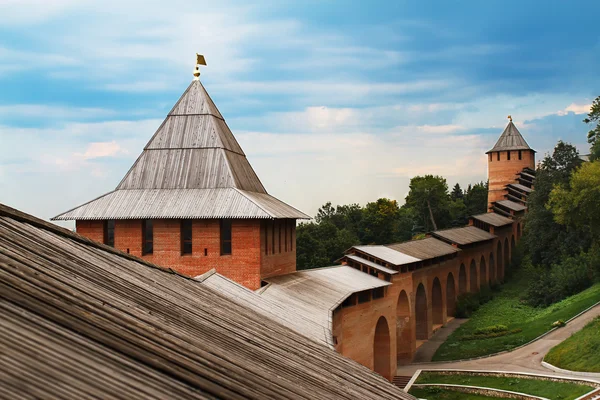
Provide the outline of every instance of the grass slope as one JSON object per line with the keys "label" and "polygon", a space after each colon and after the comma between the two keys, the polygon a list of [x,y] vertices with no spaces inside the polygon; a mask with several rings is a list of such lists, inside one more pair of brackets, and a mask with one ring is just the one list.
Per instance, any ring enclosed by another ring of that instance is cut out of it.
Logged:
{"label": "grass slope", "polygon": [[[600,282],[580,293],[545,308],[534,308],[520,301],[527,288],[528,278],[524,272],[519,271],[510,282],[506,283],[490,302],[486,303],[477,311],[442,344],[433,357],[433,361],[457,360],[483,356],[514,348],[530,341],[551,329],[551,325],[554,321],[561,320],[566,321],[600,300]],[[520,333],[512,333],[504,336],[471,340],[460,339],[474,334],[476,329],[499,324],[506,325],[509,330],[522,329]]]}
{"label": "grass slope", "polygon": [[532,379],[514,378],[490,376],[454,375],[445,375],[437,373],[427,372],[422,372],[416,383],[442,383],[484,387],[500,389],[524,393],[548,398],[554,400],[572,400],[592,390],[592,387],[571,383],[566,383]]}
{"label": "grass slope", "polygon": [[560,368],[576,371],[595,372],[600,372],[600,317],[597,317],[588,324],[580,331],[572,335],[572,336],[550,350],[550,352],[546,355],[544,360],[549,363]]}
{"label": "grass slope", "polygon": [[431,400],[488,400],[492,399],[496,400],[505,398],[494,397],[490,397],[481,395],[462,393],[457,391],[438,389],[439,388],[413,388],[408,392],[412,395],[416,397]]}

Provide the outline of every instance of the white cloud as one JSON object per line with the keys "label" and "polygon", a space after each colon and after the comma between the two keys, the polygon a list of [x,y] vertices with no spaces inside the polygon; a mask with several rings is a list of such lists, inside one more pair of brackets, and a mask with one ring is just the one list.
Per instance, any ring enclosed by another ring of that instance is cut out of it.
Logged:
{"label": "white cloud", "polygon": [[121,147],[116,141],[109,142],[96,142],[90,143],[84,153],[76,153],[73,155],[84,160],[88,160],[98,158],[108,157],[112,157],[116,156],[120,154],[128,154],[129,152]]}
{"label": "white cloud", "polygon": [[451,124],[445,125],[425,125],[417,126],[416,129],[420,132],[424,133],[439,134],[443,134],[452,133],[460,130],[464,128],[463,126]]}
{"label": "white cloud", "polygon": [[113,110],[98,108],[83,108],[67,106],[58,106],[42,104],[15,104],[13,105],[4,105],[0,106],[0,116],[17,117],[30,117],[42,119],[63,119],[67,120],[95,118],[100,117],[111,117],[117,113]]}
{"label": "white cloud", "polygon": [[590,112],[591,108],[591,103],[589,104],[581,104],[571,103],[569,106],[564,109],[557,112],[557,115],[564,116],[568,114],[569,112],[573,112],[575,114],[586,114]]}

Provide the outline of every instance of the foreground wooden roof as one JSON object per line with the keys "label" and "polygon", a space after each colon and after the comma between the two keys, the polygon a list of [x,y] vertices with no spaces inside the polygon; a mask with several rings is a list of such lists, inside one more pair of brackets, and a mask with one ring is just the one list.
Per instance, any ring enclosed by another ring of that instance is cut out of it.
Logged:
{"label": "foreground wooden roof", "polygon": [[313,341],[192,279],[120,252],[0,204],[0,346],[4,355],[0,358],[0,368],[4,373],[0,386],[0,393],[13,398],[193,399],[213,398],[240,399],[244,398],[379,399],[413,398],[368,369]]}
{"label": "foreground wooden roof", "polygon": [[[59,220],[74,220],[160,218],[279,218],[310,219],[307,215],[268,195],[264,187],[219,111],[199,80],[193,80],[146,146],[141,154],[114,191],[59,215],[52,219]],[[271,212],[265,209],[274,204],[284,212]],[[237,207],[232,207],[230,202],[238,202]]]}

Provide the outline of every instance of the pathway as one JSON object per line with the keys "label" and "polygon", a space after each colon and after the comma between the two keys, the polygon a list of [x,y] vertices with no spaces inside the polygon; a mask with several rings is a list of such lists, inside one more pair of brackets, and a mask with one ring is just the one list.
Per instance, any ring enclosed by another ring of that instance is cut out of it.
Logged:
{"label": "pathway", "polygon": [[417,350],[412,363],[417,363],[430,362],[434,354],[441,345],[448,337],[452,333],[461,325],[469,319],[453,319],[435,332],[430,339],[424,342]]}
{"label": "pathway", "polygon": [[559,376],[566,376],[594,380],[600,382],[600,379],[590,376],[574,376],[561,374],[548,369],[542,366],[541,362],[546,353],[553,347],[584,327],[590,321],[597,316],[600,316],[600,304],[570,322],[565,327],[558,329],[541,339],[511,352],[501,354],[481,359],[465,361],[456,361],[437,363],[417,363],[401,366],[397,369],[397,375],[412,375],[417,369],[452,369],[475,370],[485,370],[534,373]]}

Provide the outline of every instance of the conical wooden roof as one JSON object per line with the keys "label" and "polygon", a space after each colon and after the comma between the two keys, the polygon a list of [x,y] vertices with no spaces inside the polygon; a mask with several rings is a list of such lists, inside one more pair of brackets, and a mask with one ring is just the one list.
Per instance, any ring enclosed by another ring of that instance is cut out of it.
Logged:
{"label": "conical wooden roof", "polygon": [[532,150],[527,143],[517,128],[511,120],[508,124],[503,132],[497,142],[491,150],[485,153],[487,154],[493,152],[512,150]]}
{"label": "conical wooden roof", "polygon": [[267,192],[246,158],[241,148],[212,100],[199,80],[194,80],[173,108],[161,126],[145,147],[142,154],[120,183],[116,189],[196,189],[225,188],[229,187],[261,193]]}
{"label": "conical wooden roof", "polygon": [[54,218],[59,220],[80,219],[185,218],[310,218],[306,215],[269,195],[248,161],[243,151],[216,106],[199,80],[193,80],[145,147],[142,153],[114,191]]}

